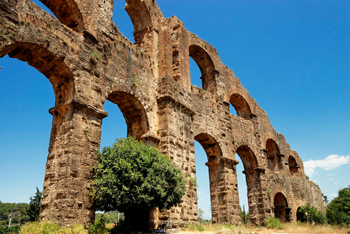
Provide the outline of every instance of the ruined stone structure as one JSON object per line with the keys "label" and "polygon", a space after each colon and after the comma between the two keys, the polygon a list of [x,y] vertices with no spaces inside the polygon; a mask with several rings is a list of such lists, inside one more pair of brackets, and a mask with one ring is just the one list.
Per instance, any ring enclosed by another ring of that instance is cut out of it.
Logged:
{"label": "ruined stone structure", "polygon": [[[7,55],[29,63],[47,77],[51,83],[55,94],[55,107],[50,109],[53,119],[49,150],[47,161],[41,208],[41,219],[55,221],[65,225],[76,222],[89,224],[94,216],[94,204],[90,197],[92,168],[97,162],[95,150],[99,149],[102,124],[108,113],[103,110],[106,99],[118,105],[126,120],[129,135],[154,144],[180,167],[188,180],[187,191],[182,204],[167,211],[154,211],[151,216],[153,223],[169,219],[174,227],[183,226],[186,222],[198,220],[197,190],[190,182],[190,177],[196,177],[194,141],[198,141],[207,152],[210,183],[212,217],[214,222],[240,223],[240,214],[235,153],[243,160],[248,190],[249,209],[251,224],[260,225],[270,215],[279,217],[284,221],[295,221],[297,208],[308,203],[324,211],[320,188],[305,178],[302,159],[292,150],[282,134],[276,132],[270,123],[267,115],[258,105],[231,70],[222,63],[215,48],[184,28],[183,23],[175,17],[165,19],[154,0],[127,0],[126,9],[134,25],[135,45],[126,39],[112,23],[113,0],[41,0],[57,16],[57,20],[29,0],[0,0],[0,57]],[[189,57],[197,63],[202,75],[203,88],[191,85]],[[237,115],[230,114],[230,103],[236,109]]]}

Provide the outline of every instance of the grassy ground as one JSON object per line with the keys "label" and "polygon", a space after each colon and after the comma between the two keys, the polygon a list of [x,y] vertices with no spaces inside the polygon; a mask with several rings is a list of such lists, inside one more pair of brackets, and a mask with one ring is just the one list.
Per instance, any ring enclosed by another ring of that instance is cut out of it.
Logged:
{"label": "grassy ground", "polygon": [[[303,234],[350,234],[350,226],[346,227],[332,226],[327,224],[321,225],[311,225],[303,223],[285,223],[282,228],[278,229],[269,229],[265,227],[251,227],[241,226],[237,227],[232,225],[210,225],[212,224],[201,225],[189,224],[186,229],[176,232],[178,234],[273,234],[271,233],[280,234],[292,234],[296,233]],[[83,225],[74,225],[71,227],[61,227],[57,224],[42,222],[44,223],[33,222],[35,223],[29,223],[22,227],[19,233],[24,234],[87,234],[88,232]],[[113,224],[108,224],[106,228],[112,228]]]}
{"label": "grassy ground", "polygon": [[276,229],[268,229],[264,227],[251,227],[241,226],[237,227],[230,225],[203,225],[197,226],[197,230],[194,225],[190,225],[185,229],[180,232],[176,232],[179,234],[189,234],[194,233],[213,234],[256,234],[281,233],[290,234],[294,233],[307,234],[350,234],[350,227],[343,227],[327,225],[328,224],[322,225],[310,225],[302,223],[287,223],[283,225],[283,229],[280,230]]}

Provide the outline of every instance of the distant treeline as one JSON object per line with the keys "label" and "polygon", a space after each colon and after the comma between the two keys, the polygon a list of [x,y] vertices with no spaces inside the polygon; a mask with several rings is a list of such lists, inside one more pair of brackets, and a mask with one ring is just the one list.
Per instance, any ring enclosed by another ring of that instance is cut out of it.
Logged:
{"label": "distant treeline", "polygon": [[8,225],[10,216],[11,214],[11,210],[13,209],[11,224],[16,225],[22,225],[29,221],[30,219],[28,215],[26,214],[26,210],[29,205],[30,204],[24,203],[2,203],[0,200],[0,226],[7,225]]}

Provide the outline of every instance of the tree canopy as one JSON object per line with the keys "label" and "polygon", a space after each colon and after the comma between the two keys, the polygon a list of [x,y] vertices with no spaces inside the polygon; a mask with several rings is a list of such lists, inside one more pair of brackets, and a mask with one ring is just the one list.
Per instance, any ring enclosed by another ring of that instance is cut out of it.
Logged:
{"label": "tree canopy", "polygon": [[11,224],[23,224],[29,221],[29,217],[25,212],[29,204],[25,203],[2,203],[0,200],[0,227],[1,225],[5,225],[7,226],[9,222],[9,218],[11,213],[11,209],[13,211]]}
{"label": "tree canopy", "polygon": [[125,213],[126,219],[128,219],[128,215],[132,213],[139,213],[143,210],[147,213],[152,209],[158,207],[161,209],[169,209],[173,206],[180,203],[185,191],[185,183],[182,172],[170,159],[163,155],[154,147],[135,140],[133,137],[117,139],[111,147],[104,147],[102,152],[98,152],[99,156],[99,162],[95,169],[94,177],[92,182],[93,186],[93,196],[98,210],[107,211],[117,210]]}
{"label": "tree canopy", "polygon": [[350,186],[347,186],[349,187],[339,190],[338,195],[339,196],[335,198],[329,203],[327,207],[326,214],[327,220],[329,224],[350,224]]}

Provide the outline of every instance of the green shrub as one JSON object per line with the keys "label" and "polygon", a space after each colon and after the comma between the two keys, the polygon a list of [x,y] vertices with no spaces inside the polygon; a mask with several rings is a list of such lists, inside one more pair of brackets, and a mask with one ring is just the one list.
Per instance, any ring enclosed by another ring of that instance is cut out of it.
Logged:
{"label": "green shrub", "polygon": [[226,229],[232,230],[236,228],[237,227],[231,224],[225,224],[222,226]]}
{"label": "green shrub", "polygon": [[198,224],[191,222],[186,224],[186,228],[185,229],[189,231],[199,231],[201,232],[205,230],[204,226],[202,224]]}
{"label": "green shrub", "polygon": [[245,209],[243,212],[242,209],[240,209],[240,216],[242,224],[246,224],[247,218],[249,218],[249,213],[245,213]]}
{"label": "green shrub", "polygon": [[272,217],[270,216],[269,218],[265,220],[265,227],[268,228],[282,230],[283,228],[283,227],[279,219],[277,218]]}
{"label": "green shrub", "polygon": [[298,221],[304,222],[308,222],[310,224],[314,223],[317,224],[322,224],[325,222],[325,218],[323,214],[314,207],[311,207],[309,203],[306,204],[306,205],[299,208],[297,212],[297,217]]}
{"label": "green shrub", "polygon": [[0,234],[10,234],[19,233],[20,227],[21,226],[18,225],[10,227],[6,226],[2,227],[0,225]]}
{"label": "green shrub", "polygon": [[57,233],[59,230],[60,229],[59,224],[52,223],[46,222],[38,223],[40,222],[31,222],[33,223],[28,223],[22,227],[21,231],[20,229],[20,234],[46,234]]}
{"label": "green shrub", "polygon": [[19,232],[19,234],[87,234],[87,232],[84,227],[84,225],[79,225],[77,224],[70,227],[64,227],[60,228],[59,224],[48,222],[40,222],[42,223],[36,222],[32,222],[24,225]]}
{"label": "green shrub", "polygon": [[106,216],[104,214],[100,216],[100,217],[95,223],[90,225],[88,231],[89,234],[101,234],[108,233],[106,226]]}

